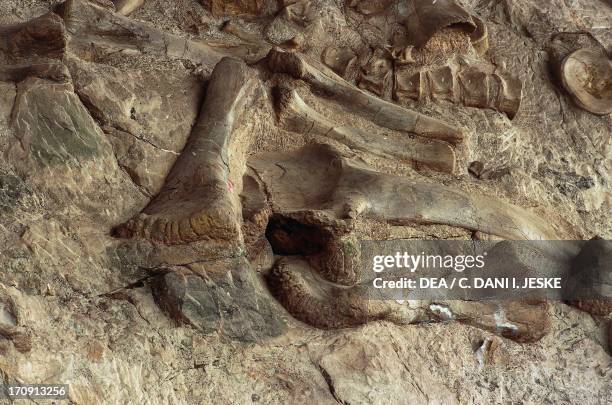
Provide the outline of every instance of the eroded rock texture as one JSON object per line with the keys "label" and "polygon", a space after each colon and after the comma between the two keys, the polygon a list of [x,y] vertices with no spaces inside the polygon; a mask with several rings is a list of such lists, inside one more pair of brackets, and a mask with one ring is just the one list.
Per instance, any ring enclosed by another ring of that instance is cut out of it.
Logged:
{"label": "eroded rock texture", "polygon": [[[612,9],[605,1],[375,0],[243,0],[221,1],[100,0],[32,1],[0,0],[0,369],[5,383],[70,383],[70,403],[501,403],[612,403],[611,325],[612,147],[610,112],[610,40]],[[549,266],[572,280],[563,302],[538,297],[522,300],[369,300],[362,290],[366,252],[362,241],[445,240],[487,241],[510,275],[543,276],[545,267],[527,251],[502,249],[509,240],[571,240],[568,250],[542,252]]]}

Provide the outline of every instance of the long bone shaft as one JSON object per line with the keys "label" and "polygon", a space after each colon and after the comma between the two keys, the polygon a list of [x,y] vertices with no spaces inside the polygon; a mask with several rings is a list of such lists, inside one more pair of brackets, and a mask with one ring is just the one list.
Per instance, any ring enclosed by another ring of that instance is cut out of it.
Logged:
{"label": "long bone shaft", "polygon": [[394,130],[416,134],[420,136],[448,141],[454,143],[461,142],[463,135],[460,130],[441,121],[402,107],[374,96],[350,84],[323,65],[319,64],[315,66],[313,62],[308,61],[304,55],[294,52],[289,52],[273,49],[268,56],[268,65],[273,72],[286,73],[305,81],[342,105],[347,109],[367,119],[380,126]]}
{"label": "long bone shaft", "polygon": [[209,83],[206,97],[197,122],[183,151],[171,170],[161,191],[139,216],[118,227],[116,231],[117,236],[127,237],[140,236],[168,244],[182,244],[202,240],[234,240],[240,236],[240,223],[237,205],[229,178],[228,144],[235,125],[257,84],[254,72],[241,61],[233,58],[224,58],[215,68]]}
{"label": "long bone shaft", "polygon": [[280,88],[278,104],[280,109],[280,121],[290,130],[305,133],[312,133],[333,139],[355,149],[384,156],[392,156],[408,162],[414,163],[418,166],[423,165],[443,172],[452,173],[455,167],[455,155],[452,147],[445,142],[434,140],[428,140],[404,138],[398,141],[393,141],[385,138],[382,134],[374,132],[370,133],[358,128],[343,126],[339,126],[308,106],[295,90]]}

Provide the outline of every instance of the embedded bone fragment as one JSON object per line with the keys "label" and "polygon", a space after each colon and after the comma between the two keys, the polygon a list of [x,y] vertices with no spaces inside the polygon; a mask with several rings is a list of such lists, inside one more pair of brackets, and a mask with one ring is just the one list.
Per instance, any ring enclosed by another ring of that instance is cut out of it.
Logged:
{"label": "embedded bone fragment", "polygon": [[282,9],[281,13],[286,19],[295,23],[302,26],[305,26],[313,21],[315,17],[313,8],[311,0],[290,0],[286,6]]}
{"label": "embedded bone fragment", "polygon": [[395,71],[395,88],[394,90],[395,98],[400,100],[406,98],[417,100],[424,96],[424,81],[423,77],[425,74],[420,71],[413,71],[413,69],[405,68],[400,68]]}
{"label": "embedded bone fragment", "polygon": [[563,84],[566,89],[572,96],[577,105],[586,110],[595,114],[601,115],[610,114],[612,111],[612,61],[602,52],[590,49],[580,49],[567,56],[561,66],[561,76]]}
{"label": "embedded bone fragment", "polygon": [[109,49],[120,50],[132,50],[164,55],[171,59],[184,59],[189,60],[197,64],[214,65],[222,59],[224,55],[203,42],[186,39],[160,30],[150,24],[128,18],[122,15],[110,12],[99,6],[83,0],[68,0],[64,5],[63,14],[67,30],[71,35],[70,44],[85,53],[93,46],[105,50]]}
{"label": "embedded bone fragment", "polygon": [[545,302],[499,301],[468,301],[452,300],[444,302],[444,306],[453,315],[453,319],[468,324],[493,332],[516,341],[525,343],[539,340],[547,333],[550,327],[550,322],[547,311],[548,306]]}
{"label": "embedded bone fragment", "polygon": [[240,233],[240,222],[232,185],[229,181],[228,143],[235,125],[257,84],[254,74],[242,61],[231,58],[224,58],[214,69],[208,86],[206,98],[201,110],[198,120],[183,151],[171,170],[161,191],[139,216],[118,227],[115,232],[117,236],[124,237],[140,236],[168,244],[182,244],[202,240],[236,240]]}
{"label": "embedded bone fragment", "polygon": [[344,47],[339,48],[337,47],[327,47],[322,54],[322,62],[340,76],[347,78],[347,76],[357,62],[357,56],[350,48]]}
{"label": "embedded bone fragment", "polygon": [[454,320],[481,328],[520,342],[531,342],[539,340],[548,332],[550,322],[548,316],[546,303],[526,303],[515,301],[492,301],[476,302],[454,300],[446,302],[434,303],[424,300],[413,306],[391,300],[368,299],[367,286],[363,285],[347,287],[322,279],[304,259],[286,257],[277,261],[266,278],[271,292],[294,317],[317,328],[326,329],[353,327],[379,320],[389,321],[401,325],[423,322]]}
{"label": "embedded bone fragment", "polygon": [[392,61],[386,57],[385,53],[378,48],[371,56],[366,64],[362,67],[363,73],[360,78],[358,83],[358,87],[369,91],[384,99],[391,99],[392,88],[393,70]]}
{"label": "embedded bone fragment", "polygon": [[114,0],[115,6],[118,14],[127,15],[131,13],[139,8],[144,4],[144,0]]}
{"label": "embedded bone fragment", "polygon": [[378,133],[369,133],[357,128],[339,126],[308,106],[301,98],[295,90],[279,89],[280,95],[279,99],[280,115],[281,122],[291,130],[306,133],[313,133],[331,138],[348,146],[355,149],[384,156],[389,155],[405,161],[421,164],[431,168],[450,173],[454,172],[455,160],[455,155],[451,146],[447,143],[434,140],[429,141],[417,139],[403,138],[399,143],[386,139]]}
{"label": "embedded bone fragment", "polygon": [[34,76],[59,81],[67,81],[71,75],[61,61],[65,52],[67,38],[66,31],[62,19],[54,13],[49,13],[28,22],[10,26],[0,27],[0,57],[3,63],[0,67],[0,81],[20,81],[30,76]]}
{"label": "embedded bone fragment", "polygon": [[287,257],[279,260],[268,275],[267,280],[271,292],[294,317],[313,326],[324,329],[329,329],[360,326],[370,321],[386,320],[401,324],[408,324],[422,320],[421,315],[424,311],[407,307],[392,301],[367,300],[356,288],[340,286],[322,279],[316,275],[306,261],[295,258]]}
{"label": "embedded bone fragment", "polygon": [[275,0],[202,0],[203,5],[215,16],[249,16],[254,17],[270,15],[277,11],[277,5]]}
{"label": "embedded bone fragment", "polygon": [[414,133],[421,136],[455,142],[460,142],[464,137],[460,130],[441,121],[407,109],[380,99],[350,84],[323,65],[314,65],[314,62],[307,61],[306,57],[301,54],[273,49],[268,56],[268,64],[272,71],[290,74],[296,78],[304,80],[314,87],[341,104],[346,108],[381,126],[398,131]]}
{"label": "embedded bone fragment", "polygon": [[489,46],[488,39],[488,30],[486,25],[484,21],[476,16],[471,16],[476,26],[476,28],[470,36],[470,40],[473,46],[479,54],[483,55],[487,51]]}
{"label": "embedded bone fragment", "polygon": [[476,195],[433,183],[418,182],[369,170],[344,157],[335,149],[328,145],[313,145],[294,152],[262,154],[249,161],[249,165],[256,171],[266,184],[273,200],[278,206],[280,211],[320,210],[331,213],[339,218],[352,218],[362,216],[381,220],[396,224],[418,223],[435,224],[444,224],[487,233],[513,240],[554,240],[559,238],[557,233],[546,220],[521,208],[484,195]]}
{"label": "embedded bone fragment", "polygon": [[407,39],[414,45],[419,47],[425,44],[435,33],[444,28],[451,26],[458,27],[467,32],[471,33],[475,31],[476,25],[468,12],[452,0],[439,0],[435,1],[427,0],[414,0],[406,2],[407,11],[407,15],[402,22],[407,30]]}
{"label": "embedded bone fragment", "polygon": [[[384,32],[392,30],[390,26],[394,23],[403,25],[405,29],[405,38],[401,38],[407,43],[419,47],[423,46],[434,34],[445,28],[450,27],[456,28],[470,34],[478,30],[478,25],[467,11],[453,0],[388,0],[378,1],[362,0],[349,2],[349,6],[368,18],[384,17],[376,28]],[[483,36],[479,34],[475,37],[479,39]]]}
{"label": "embedded bone fragment", "polygon": [[458,73],[458,79],[463,105],[482,108],[488,106],[489,100],[489,88],[487,84],[487,74],[475,68],[467,68]]}

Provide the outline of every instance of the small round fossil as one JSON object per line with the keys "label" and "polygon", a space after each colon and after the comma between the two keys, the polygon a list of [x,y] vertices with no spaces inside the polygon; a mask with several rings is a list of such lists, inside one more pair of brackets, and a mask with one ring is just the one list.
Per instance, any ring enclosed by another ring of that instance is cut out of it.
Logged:
{"label": "small round fossil", "polygon": [[567,56],[563,62],[561,68],[561,75],[564,86],[580,107],[595,114],[602,115],[608,114],[612,112],[612,63],[607,56],[602,53],[589,49],[580,49]]}

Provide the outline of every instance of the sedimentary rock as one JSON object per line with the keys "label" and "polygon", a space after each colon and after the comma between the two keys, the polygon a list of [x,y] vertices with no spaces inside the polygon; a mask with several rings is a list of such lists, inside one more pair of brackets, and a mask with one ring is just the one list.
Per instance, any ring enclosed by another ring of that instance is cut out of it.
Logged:
{"label": "sedimentary rock", "polygon": [[111,142],[118,162],[136,183],[150,195],[154,195],[159,192],[169,171],[185,145],[198,114],[204,94],[203,81],[196,77],[171,71],[161,73],[112,68],[105,65],[86,62],[69,56],[66,61],[72,76],[75,91],[88,109],[90,113],[99,123]]}
{"label": "sedimentary rock", "polygon": [[308,106],[304,102],[295,90],[280,88],[278,92],[278,101],[281,123],[291,130],[311,134],[315,134],[331,138],[348,146],[362,151],[384,156],[393,156],[407,162],[415,163],[415,167],[424,166],[450,173],[454,172],[455,162],[455,156],[452,148],[447,143],[435,140],[425,140],[405,138],[395,142],[390,140],[382,134],[363,131],[357,128],[341,126],[331,121]]}
{"label": "sedimentary rock", "polygon": [[183,151],[170,172],[161,191],[145,209],[141,215],[116,229],[116,235],[124,237],[140,236],[168,244],[178,244],[209,239],[229,240],[240,238],[240,225],[235,198],[229,178],[228,144],[233,130],[257,84],[254,74],[243,62],[235,59],[225,58],[216,66],[207,89],[206,99],[201,109],[199,118]]}
{"label": "sedimentary rock", "polygon": [[460,130],[441,121],[407,109],[380,99],[368,93],[353,86],[345,81],[323,65],[316,66],[303,55],[293,52],[287,52],[272,49],[268,57],[268,65],[273,71],[278,72],[288,73],[297,78],[305,81],[348,109],[381,126],[399,131],[412,133],[429,138],[440,139],[452,142],[460,142],[464,135]]}
{"label": "sedimentary rock", "polygon": [[284,328],[283,321],[275,314],[274,305],[259,284],[253,272],[243,263],[230,263],[230,268],[218,273],[208,271],[204,277],[185,270],[177,270],[155,277],[152,284],[152,291],[154,298],[161,309],[171,317],[177,325],[191,325],[204,334],[212,334],[218,332],[229,339],[245,342],[257,342],[281,334]]}
{"label": "sedimentary rock", "polygon": [[[68,402],[76,404],[122,403],[399,403],[611,403],[610,362],[604,332],[611,322],[604,300],[590,296],[555,300],[478,301],[466,296],[370,301],[361,289],[371,254],[396,253],[406,241],[461,239],[468,250],[506,238],[585,239],[597,234],[610,240],[610,118],[583,111],[562,88],[560,63],[577,49],[610,49],[609,11],[601,1],[285,0],[209,0],[149,1],[125,17],[132,0],[49,1],[2,0],[0,43],[0,373],[4,384],[39,382],[70,384]],[[605,293],[605,249],[593,241],[581,252],[582,269],[573,269],[579,285]],[[274,46],[301,51],[290,56],[308,62],[301,75],[258,62]],[[498,274],[539,277],[544,269],[502,254]],[[564,280],[573,272],[556,258],[572,254],[547,251]],[[233,82],[245,77],[259,83],[257,91]],[[227,54],[246,62],[222,63],[211,77],[214,66]],[[439,119],[432,128],[418,126],[424,116]],[[557,55],[550,44],[565,37]],[[395,244],[392,251],[379,252],[381,244]],[[502,276],[484,271],[476,276]]]}
{"label": "sedimentary rock", "polygon": [[575,102],[582,108],[595,114],[603,115],[612,113],[612,63],[609,57],[599,50],[593,49],[580,49],[567,56],[561,66],[561,77],[565,88],[572,96]]}
{"label": "sedimentary rock", "polygon": [[[73,93],[71,84],[61,84],[38,78],[31,77],[17,84],[17,96],[12,116],[12,123],[16,130],[20,145],[30,158],[42,165],[64,164],[90,158],[94,158],[103,153],[107,153],[108,145],[103,139],[99,129],[77,96]],[[18,157],[12,156],[13,160]]]}

